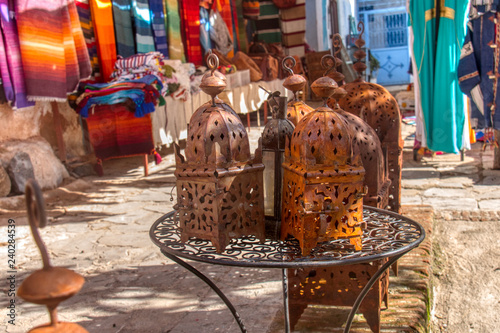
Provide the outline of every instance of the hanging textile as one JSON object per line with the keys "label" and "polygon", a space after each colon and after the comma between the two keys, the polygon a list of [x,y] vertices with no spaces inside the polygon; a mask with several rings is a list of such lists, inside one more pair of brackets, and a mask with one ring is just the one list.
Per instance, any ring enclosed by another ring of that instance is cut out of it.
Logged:
{"label": "hanging textile", "polygon": [[27,100],[23,66],[21,58],[20,48],[14,12],[14,8],[10,6],[8,0],[0,0],[0,27],[2,36],[0,54],[0,67],[3,84],[4,92],[6,99],[14,109],[18,109],[35,105]]}
{"label": "hanging textile", "polygon": [[232,17],[232,27],[234,46],[234,50],[233,54],[240,50],[239,38],[239,34],[238,15],[236,5],[236,0],[231,0],[230,2]]}
{"label": "hanging textile", "polygon": [[99,61],[97,51],[97,47],[95,39],[94,30],[92,23],[89,0],[76,0],[77,11],[80,20],[80,24],[83,34],[87,48],[90,60],[92,72],[89,79],[92,81],[101,81],[101,75],[99,67]]}
{"label": "hanging textile", "polygon": [[282,43],[282,38],[280,26],[279,10],[272,1],[259,0],[260,8],[260,13],[258,18],[255,22],[257,33],[257,37],[259,41],[263,41],[269,43],[277,42]]}
{"label": "hanging textile", "polygon": [[[233,16],[232,14],[230,0],[216,0],[216,5],[214,9],[218,10],[227,28],[231,42],[231,44],[234,40],[233,25]],[[225,54],[231,59],[234,55],[234,49],[233,51],[234,46],[232,46],[231,50]]]}
{"label": "hanging textile", "polygon": [[201,48],[200,35],[199,4],[199,0],[185,0],[180,2],[181,10],[182,25],[184,34],[185,46],[185,50],[187,57],[187,61],[188,61],[197,65],[202,65],[203,57]]}
{"label": "hanging textile", "polygon": [[233,42],[231,38],[230,33],[218,10],[215,8],[210,11],[209,19],[211,23],[210,32],[210,37],[213,42],[216,49],[226,56],[230,58],[230,54],[233,53]]}
{"label": "hanging textile", "polygon": [[134,33],[132,24],[131,9],[131,0],[112,0],[113,10],[113,17],[115,33],[116,42],[117,54],[123,57],[128,57],[136,53],[136,49],[134,37]]}
{"label": "hanging textile", "polygon": [[243,16],[243,0],[235,0],[236,6],[237,18],[235,22],[237,22],[237,27],[239,48],[242,52],[247,53],[248,51],[248,38],[246,32],[245,20]]}
{"label": "hanging textile", "polygon": [[208,50],[212,49],[212,45],[210,37],[211,23],[210,25],[209,14],[209,9],[205,8],[204,6],[200,6],[200,42],[202,47],[202,51],[204,55]]}
{"label": "hanging textile", "polygon": [[66,94],[76,89],[80,79],[87,78],[91,73],[90,63],[86,47],[81,29],[75,4],[73,0],[61,0],[49,2],[41,2],[37,0],[16,1],[16,13],[22,59],[28,99],[34,101],[38,100],[61,101],[66,101]]}
{"label": "hanging textile", "polygon": [[164,0],[165,5],[167,13],[168,28],[169,54],[170,59],[180,60],[185,62],[184,47],[181,35],[181,21],[179,13],[178,2],[177,0]]}
{"label": "hanging textile", "polygon": [[112,7],[111,0],[90,0],[92,19],[97,46],[97,50],[101,72],[101,80],[105,82],[109,80],[110,76],[113,71],[115,62],[117,57],[116,52],[116,46],[112,16]]}
{"label": "hanging textile", "polygon": [[[417,66],[415,80],[419,87],[422,116],[425,127],[425,146],[434,151],[439,151],[451,153],[457,153],[463,148],[465,116],[464,112],[463,97],[459,91],[457,71],[460,49],[464,36],[463,25],[467,4],[466,0],[440,0],[439,13],[435,0],[410,0],[410,23],[412,27],[414,37],[413,50]],[[436,18],[439,14],[439,27],[437,27]]]}
{"label": "hanging textile", "polygon": [[500,13],[491,11],[470,20],[467,26],[467,33],[462,50],[461,57],[458,69],[461,90],[468,95],[474,102],[481,114],[481,125],[485,127],[493,127],[498,130],[500,127],[500,112],[497,111],[500,104],[500,83],[498,79],[500,60]]}
{"label": "hanging textile", "polygon": [[137,53],[146,53],[155,51],[155,47],[151,23],[151,17],[149,7],[148,0],[132,0],[132,9],[135,27],[136,49]]}
{"label": "hanging textile", "polygon": [[165,24],[163,0],[149,0],[149,6],[151,14],[152,29],[154,38],[155,46],[156,51],[160,52],[166,57],[168,57],[168,50],[166,30]]}
{"label": "hanging textile", "polygon": [[297,0],[295,4],[289,8],[285,9],[281,9],[281,29],[283,33],[283,45],[288,50],[287,55],[296,55],[300,57],[305,56],[305,41],[306,17],[305,0]]}

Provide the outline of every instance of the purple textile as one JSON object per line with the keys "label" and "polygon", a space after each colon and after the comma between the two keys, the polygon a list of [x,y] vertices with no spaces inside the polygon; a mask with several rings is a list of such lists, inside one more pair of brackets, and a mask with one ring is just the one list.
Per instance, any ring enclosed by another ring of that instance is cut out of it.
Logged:
{"label": "purple textile", "polygon": [[[18,108],[18,109],[35,105],[35,103],[27,100],[26,95],[26,88],[24,79],[24,75],[21,57],[17,28],[14,17],[14,9],[13,0],[0,0],[0,26],[2,37],[3,50],[0,50],[0,66],[2,73],[2,78],[4,85],[4,89],[8,100],[13,108]],[[9,75],[9,80],[5,80],[5,75]],[[10,80],[10,88],[6,86]]]}

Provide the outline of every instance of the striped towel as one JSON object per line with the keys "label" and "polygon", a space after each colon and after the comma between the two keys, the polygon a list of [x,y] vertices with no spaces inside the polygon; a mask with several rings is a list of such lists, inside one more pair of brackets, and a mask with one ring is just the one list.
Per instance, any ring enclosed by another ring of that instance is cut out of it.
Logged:
{"label": "striped towel", "polygon": [[76,4],[80,22],[81,27],[87,48],[91,64],[92,73],[90,79],[92,81],[101,81],[101,75],[99,65],[99,61],[97,53],[97,48],[91,16],[90,9],[89,0],[76,0]]}
{"label": "striped towel", "polygon": [[155,47],[151,23],[151,17],[149,7],[148,0],[132,0],[133,10],[133,14],[136,32],[136,49],[137,53],[146,53],[150,52],[155,51]]}
{"label": "striped towel", "polygon": [[279,17],[279,10],[272,1],[260,0],[260,11],[259,18],[255,22],[257,33],[257,37],[259,41],[263,41],[269,43],[277,42],[281,43],[282,40]]}
{"label": "striped towel", "polygon": [[66,94],[76,89],[80,79],[86,78],[91,74],[89,58],[78,18],[77,10],[73,0],[60,0],[48,2],[41,2],[37,0],[27,0],[16,3],[16,11],[21,53],[25,77],[28,100],[63,101],[67,100]]}
{"label": "striped towel", "polygon": [[0,15],[0,27],[3,38],[2,42],[3,50],[1,51],[1,65],[0,69],[6,98],[10,103],[13,108],[23,108],[35,105],[27,100],[23,66],[21,58],[19,39],[17,32],[16,22],[13,15],[14,11],[8,0],[0,0],[0,8],[2,15]]}
{"label": "striped towel", "polygon": [[149,6],[151,14],[152,24],[152,28],[154,39],[156,51],[160,52],[166,57],[168,57],[168,49],[166,29],[165,25],[164,10],[164,6],[162,0],[149,0]]}
{"label": "striped towel", "polygon": [[296,5],[290,8],[281,10],[281,27],[283,34],[283,46],[288,50],[287,54],[301,57],[305,55],[305,37],[306,17],[305,0],[297,0]]}
{"label": "striped towel", "polygon": [[237,17],[236,18],[235,22],[237,22],[237,31],[239,50],[243,51],[245,53],[249,52],[248,51],[248,43],[246,31],[245,23],[243,15],[243,7],[242,0],[235,0],[236,12]]}
{"label": "striped towel", "polygon": [[135,48],[134,32],[133,30],[131,12],[131,0],[112,0],[113,8],[113,17],[116,41],[117,54],[123,57],[128,57],[136,53]]}
{"label": "striped towel", "polygon": [[179,13],[178,2],[177,0],[164,0],[165,2],[167,14],[168,26],[167,24],[168,30],[169,52],[170,59],[180,60],[185,62],[184,47],[181,35],[181,21]]}
{"label": "striped towel", "polygon": [[179,3],[181,7],[181,20],[184,32],[185,48],[188,61],[197,65],[201,65],[203,61],[203,56],[201,48],[200,35],[200,27],[199,4],[199,0],[184,0]]}
{"label": "striped towel", "polygon": [[95,36],[96,38],[99,61],[101,72],[101,81],[108,82],[113,71],[115,62],[117,57],[116,52],[116,46],[112,16],[112,7],[111,0],[90,0],[92,18]]}

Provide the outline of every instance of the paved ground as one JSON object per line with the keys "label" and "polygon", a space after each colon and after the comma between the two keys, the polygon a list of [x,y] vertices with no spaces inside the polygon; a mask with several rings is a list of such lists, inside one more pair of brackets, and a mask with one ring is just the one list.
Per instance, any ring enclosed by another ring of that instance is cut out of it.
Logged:
{"label": "paved ground", "polygon": [[[105,177],[88,177],[75,181],[64,187],[45,193],[50,225],[42,230],[42,236],[49,249],[53,264],[70,268],[85,276],[86,282],[81,292],[61,305],[59,311],[61,320],[78,322],[90,332],[239,332],[236,324],[219,299],[196,278],[177,265],[165,259],[149,239],[149,228],[156,219],[173,208],[171,193],[174,185],[173,171],[175,163],[172,155],[167,155],[159,166],[151,166],[151,175],[145,178],[141,166],[142,158],[129,158],[104,162]],[[419,163],[413,162],[411,149],[406,149],[403,176],[403,205],[430,205],[440,218],[451,221],[458,218],[469,220],[497,220],[500,201],[500,171],[491,171],[492,151],[481,153],[477,146],[462,162],[460,156],[448,155],[426,158]],[[250,332],[267,332],[280,315],[282,304],[280,284],[281,273],[277,270],[261,270],[218,267],[196,264],[199,269],[205,272],[219,284],[238,309]],[[2,293],[8,294],[6,249],[7,221],[10,217],[16,221],[16,272],[17,287],[28,274],[41,267],[38,251],[33,244],[22,206],[22,198],[8,198],[0,201],[0,243],[2,247],[0,264]],[[48,315],[41,306],[26,303],[16,297],[16,326],[8,325],[8,317],[2,318],[0,328],[7,332],[24,332],[37,325],[48,321]],[[252,127],[251,136],[255,138],[261,131]],[[10,298],[2,297],[1,306],[6,306]],[[405,137],[411,134],[412,128],[406,126]],[[411,148],[411,137],[406,145]]]}

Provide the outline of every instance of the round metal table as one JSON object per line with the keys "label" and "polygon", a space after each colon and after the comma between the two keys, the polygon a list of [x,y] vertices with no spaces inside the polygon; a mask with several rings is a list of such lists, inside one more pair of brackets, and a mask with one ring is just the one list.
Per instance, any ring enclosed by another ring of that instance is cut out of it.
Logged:
{"label": "round metal table", "polygon": [[211,242],[192,238],[185,243],[180,241],[180,232],[176,210],[166,214],[154,222],[150,230],[150,237],[165,256],[184,267],[197,276],[210,286],[224,302],[232,313],[242,332],[247,331],[236,309],[218,287],[207,277],[188,263],[184,259],[218,265],[261,268],[281,268],[283,272],[283,287],[285,315],[285,332],[290,332],[288,314],[287,277],[286,272],[288,268],[299,268],[348,265],[371,262],[382,259],[388,259],[377,272],[371,278],[362,290],[351,310],[343,332],[349,332],[355,314],[364,298],[372,286],[387,269],[402,256],[419,245],[425,239],[425,232],[421,225],[410,219],[389,211],[365,206],[363,213],[365,226],[362,240],[363,246],[361,251],[355,251],[354,246],[350,244],[348,239],[342,239],[325,242],[318,245],[309,256],[302,256],[298,241],[293,239],[284,241],[268,240],[262,243],[252,236],[233,239],[222,254],[217,253]]}

